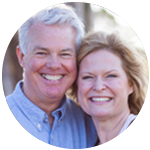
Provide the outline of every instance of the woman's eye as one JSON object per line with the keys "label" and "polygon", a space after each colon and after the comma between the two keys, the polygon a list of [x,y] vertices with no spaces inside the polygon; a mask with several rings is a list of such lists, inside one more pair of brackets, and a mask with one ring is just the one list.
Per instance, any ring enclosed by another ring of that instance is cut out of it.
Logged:
{"label": "woman's eye", "polygon": [[111,74],[106,77],[113,78],[117,77],[118,76],[114,74]]}
{"label": "woman's eye", "polygon": [[82,79],[92,79],[92,77],[90,76],[84,76],[86,77],[82,77]]}

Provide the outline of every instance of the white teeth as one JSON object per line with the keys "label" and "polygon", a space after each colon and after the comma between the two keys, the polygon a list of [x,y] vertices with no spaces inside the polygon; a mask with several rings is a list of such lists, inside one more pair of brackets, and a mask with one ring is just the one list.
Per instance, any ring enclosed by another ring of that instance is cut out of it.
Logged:
{"label": "white teeth", "polygon": [[107,101],[111,99],[112,98],[92,98],[92,101]]}
{"label": "white teeth", "polygon": [[48,80],[54,81],[58,80],[62,78],[62,75],[53,75],[55,76],[51,75],[47,75],[43,74],[41,75]]}

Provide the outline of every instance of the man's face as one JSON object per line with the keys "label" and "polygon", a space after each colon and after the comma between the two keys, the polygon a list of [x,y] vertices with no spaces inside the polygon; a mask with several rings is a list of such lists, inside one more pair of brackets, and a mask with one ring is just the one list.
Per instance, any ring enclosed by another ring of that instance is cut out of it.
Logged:
{"label": "man's face", "polygon": [[23,55],[20,50],[18,55],[20,63],[24,69],[24,83],[23,90],[25,94],[29,99],[35,103],[39,102],[52,103],[60,103],[66,91],[68,90],[75,80],[77,74],[76,63],[76,53],[75,36],[76,36],[74,28],[67,25],[62,26],[54,25],[36,24],[30,27],[29,34],[29,38],[28,40],[29,42],[26,53],[27,54]]}

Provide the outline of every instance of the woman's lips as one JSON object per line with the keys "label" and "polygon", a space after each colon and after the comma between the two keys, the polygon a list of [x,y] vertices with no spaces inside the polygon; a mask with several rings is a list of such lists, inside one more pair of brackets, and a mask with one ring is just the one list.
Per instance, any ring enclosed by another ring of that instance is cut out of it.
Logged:
{"label": "woman's lips", "polygon": [[100,103],[104,102],[108,102],[112,100],[112,97],[102,96],[92,96],[88,98],[90,99],[89,100],[93,102],[98,102]]}

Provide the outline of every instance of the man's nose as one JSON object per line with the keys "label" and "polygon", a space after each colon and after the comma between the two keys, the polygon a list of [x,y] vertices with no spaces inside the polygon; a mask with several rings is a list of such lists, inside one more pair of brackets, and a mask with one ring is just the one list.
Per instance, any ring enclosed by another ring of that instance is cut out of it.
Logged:
{"label": "man's nose", "polygon": [[103,82],[103,78],[102,80],[99,76],[95,81],[93,85],[93,88],[91,88],[95,91],[100,92],[106,89],[106,85],[104,81]]}
{"label": "man's nose", "polygon": [[49,69],[50,68],[54,70],[60,69],[61,68],[61,64],[59,59],[58,56],[52,56],[49,58],[48,59],[46,63],[46,65]]}

